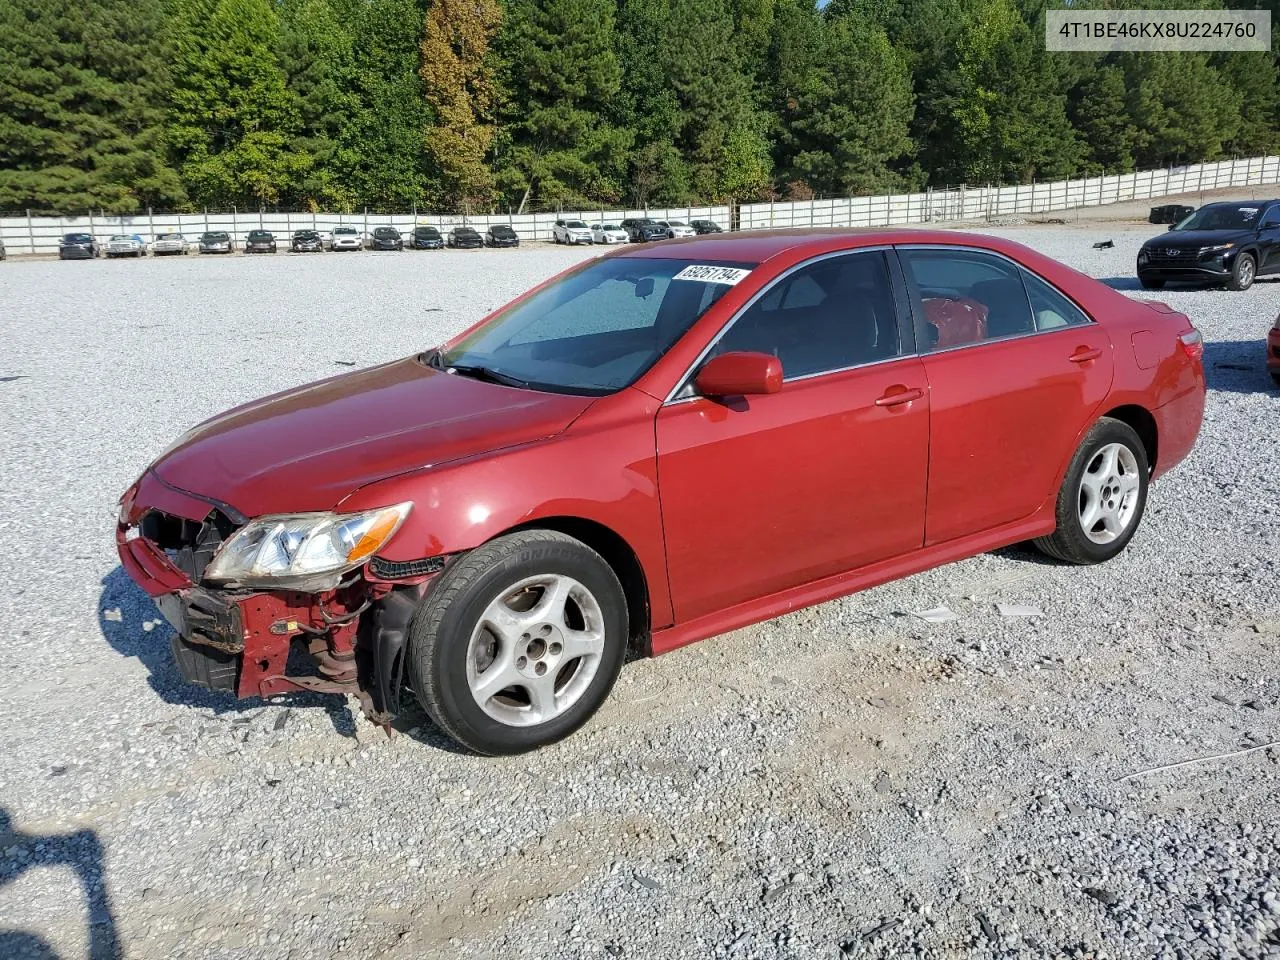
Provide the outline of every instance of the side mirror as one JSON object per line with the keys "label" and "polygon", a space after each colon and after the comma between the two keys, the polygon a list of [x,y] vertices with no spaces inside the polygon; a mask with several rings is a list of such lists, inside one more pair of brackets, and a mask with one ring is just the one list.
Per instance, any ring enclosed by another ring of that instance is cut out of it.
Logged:
{"label": "side mirror", "polygon": [[708,397],[722,397],[772,394],[781,391],[783,380],[782,362],[776,357],[765,353],[743,351],[726,353],[712,359],[701,368],[695,378],[694,384],[699,393]]}

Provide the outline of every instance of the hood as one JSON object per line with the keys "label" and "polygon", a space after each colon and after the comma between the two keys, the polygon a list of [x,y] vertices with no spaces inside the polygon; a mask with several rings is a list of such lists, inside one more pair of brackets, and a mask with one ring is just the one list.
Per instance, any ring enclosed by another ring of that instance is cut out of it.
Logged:
{"label": "hood", "polygon": [[165,483],[184,491],[226,503],[248,516],[326,510],[363,485],[399,474],[552,436],[563,430],[593,402],[593,398],[537,392],[482,382],[434,370],[413,357],[303,386],[231,410],[196,427],[151,467]]}
{"label": "hood", "polygon": [[1145,242],[1144,247],[1168,247],[1182,249],[1210,246],[1227,243],[1238,243],[1254,239],[1255,231],[1248,229],[1220,229],[1218,230],[1201,230],[1169,231]]}

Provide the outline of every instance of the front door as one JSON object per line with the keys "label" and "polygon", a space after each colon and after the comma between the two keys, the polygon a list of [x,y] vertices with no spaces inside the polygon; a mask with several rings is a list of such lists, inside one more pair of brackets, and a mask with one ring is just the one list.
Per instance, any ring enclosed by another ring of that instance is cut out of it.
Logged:
{"label": "front door", "polygon": [[698,396],[690,386],[663,407],[656,421],[659,487],[674,613],[678,622],[919,548],[923,542],[929,417],[923,365],[914,354],[912,329],[902,321],[905,293],[895,296],[885,252],[877,250],[820,258],[785,275],[767,289],[730,324],[704,360],[724,352],[747,350],[772,353],[781,359],[785,381],[779,394],[717,400]]}
{"label": "front door", "polygon": [[1023,519],[1056,492],[1060,468],[1108,392],[1113,373],[1112,346],[1107,334],[1056,288],[1000,255],[956,248],[902,248],[900,254],[922,323],[919,338],[929,388],[931,418],[926,543],[935,544]]}

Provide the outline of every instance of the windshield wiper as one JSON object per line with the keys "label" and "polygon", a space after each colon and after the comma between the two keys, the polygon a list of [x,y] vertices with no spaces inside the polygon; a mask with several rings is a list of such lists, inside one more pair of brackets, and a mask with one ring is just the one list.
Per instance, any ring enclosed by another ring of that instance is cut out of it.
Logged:
{"label": "windshield wiper", "polygon": [[502,385],[525,388],[529,387],[529,382],[481,365],[463,365],[451,364],[444,367],[446,371],[452,373]]}

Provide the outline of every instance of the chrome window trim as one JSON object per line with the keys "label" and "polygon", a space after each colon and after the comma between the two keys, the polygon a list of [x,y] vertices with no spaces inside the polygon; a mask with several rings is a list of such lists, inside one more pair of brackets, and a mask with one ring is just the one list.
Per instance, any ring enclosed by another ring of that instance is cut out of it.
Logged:
{"label": "chrome window trim", "polygon": [[[792,265],[759,290],[734,313],[702,350],[677,381],[675,386],[663,401],[664,406],[704,398],[700,395],[676,397],[690,382],[694,371],[698,369],[710,352],[748,310],[786,279],[801,269],[826,260],[862,253],[893,251],[892,243],[872,246],[851,248],[818,255]],[[786,378],[784,369],[784,383],[796,382],[909,357],[919,355],[910,353],[852,366]],[[895,322],[900,323],[902,318],[895,316]],[[890,288],[892,293],[892,277],[889,276]]]}

